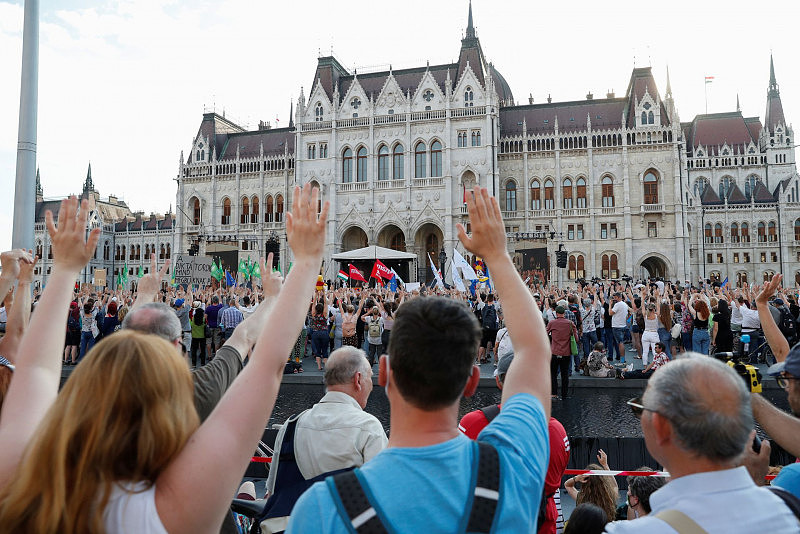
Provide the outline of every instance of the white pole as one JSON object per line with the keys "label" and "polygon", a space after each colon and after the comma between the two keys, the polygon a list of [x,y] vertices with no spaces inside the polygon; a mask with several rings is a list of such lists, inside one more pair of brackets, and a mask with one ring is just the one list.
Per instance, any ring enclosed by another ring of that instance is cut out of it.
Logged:
{"label": "white pole", "polygon": [[12,248],[34,249],[36,151],[37,137],[39,29],[39,0],[26,0],[24,6],[24,22],[20,101],[16,171],[15,194],[12,239]]}

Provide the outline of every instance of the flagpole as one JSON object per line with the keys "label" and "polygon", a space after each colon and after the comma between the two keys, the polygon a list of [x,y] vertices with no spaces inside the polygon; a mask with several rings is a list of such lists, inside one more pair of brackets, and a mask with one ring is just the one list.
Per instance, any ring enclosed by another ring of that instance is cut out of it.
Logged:
{"label": "flagpole", "polygon": [[707,88],[709,83],[707,79],[705,81],[704,79],[704,83],[705,103],[705,112],[706,116],[708,114],[707,99]]}

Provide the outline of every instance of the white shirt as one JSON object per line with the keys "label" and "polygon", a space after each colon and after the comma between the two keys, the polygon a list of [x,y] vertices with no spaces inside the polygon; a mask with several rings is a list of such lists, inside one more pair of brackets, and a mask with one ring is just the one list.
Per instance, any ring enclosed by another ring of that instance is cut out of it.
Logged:
{"label": "white shirt", "polygon": [[626,328],[626,321],[628,313],[628,308],[627,304],[623,301],[619,301],[613,305],[612,310],[614,312],[611,318],[611,324],[612,328]]}
{"label": "white shirt", "polygon": [[597,311],[595,304],[591,304],[588,308],[581,308],[582,328],[584,333],[592,332],[596,331],[595,319],[595,315]]}
{"label": "white shirt", "polygon": [[[345,393],[330,390],[317,404],[300,416],[296,426],[294,444],[294,450],[298,468],[305,479],[310,479],[327,472],[362,465],[386,447],[388,441],[385,431],[376,417],[364,411],[355,399]],[[275,477],[278,471],[276,457],[273,457],[266,489],[272,494],[275,489]],[[285,424],[277,436],[274,450],[279,452],[286,428]]]}
{"label": "white shirt", "polygon": [[742,309],[746,307],[743,303],[742,305],[738,306],[735,305],[731,306],[731,324],[741,325],[743,320]]}
{"label": "white shirt", "polygon": [[761,328],[759,316],[757,310],[751,310],[744,306],[740,306],[739,309],[741,311],[742,319],[742,330],[756,330]]}
{"label": "white shirt", "polygon": [[247,306],[242,306],[239,308],[244,318],[245,319],[249,317],[254,314],[259,305],[258,303]]}
{"label": "white shirt", "polygon": [[508,333],[508,328],[504,327],[497,331],[495,346],[496,348],[496,353],[499,359],[506,355],[514,352],[510,336]]}
{"label": "white shirt", "polygon": [[118,483],[113,485],[110,497],[103,514],[105,530],[110,533],[153,534],[168,534],[158,515],[155,503],[155,484],[145,491],[146,485],[145,481],[137,483]]}
{"label": "white shirt", "polygon": [[668,510],[680,510],[710,534],[719,533],[800,533],[800,525],[792,512],[780,498],[767,489],[756,486],[744,466],[732,469],[688,475],[673,480],[650,496],[651,515],[631,521],[620,521],[607,524],[605,533],[622,534],[630,532],[641,532],[649,534],[673,534],[677,532],[665,522],[654,517],[658,512]]}

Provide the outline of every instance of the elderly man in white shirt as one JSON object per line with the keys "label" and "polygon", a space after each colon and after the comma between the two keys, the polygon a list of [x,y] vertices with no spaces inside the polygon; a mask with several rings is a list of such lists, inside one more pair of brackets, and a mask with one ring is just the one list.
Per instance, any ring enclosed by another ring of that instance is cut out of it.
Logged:
{"label": "elderly man in white shirt", "polygon": [[[750,395],[741,378],[729,367],[713,359],[693,354],[665,366],[651,377],[643,398],[628,402],[640,419],[647,450],[670,473],[671,481],[650,496],[651,513],[646,517],[630,521],[613,522],[607,525],[606,532],[612,534],[643,532],[650,534],[674,534],[678,532],[718,533],[739,532],[800,532],[800,522],[781,497],[765,488],[757,486],[746,468],[740,465],[740,460],[752,446],[754,421],[752,416]],[[760,454],[769,456],[769,447],[764,445]]]}
{"label": "elderly man in white shirt", "polygon": [[753,309],[748,308],[742,297],[737,298],[732,301],[734,309],[738,309],[741,314],[742,319],[741,328],[741,334],[750,336],[749,348],[750,360],[750,364],[757,364],[761,353],[761,346],[763,343],[763,338],[758,310],[753,307]]}
{"label": "elderly man in white shirt", "polygon": [[[306,481],[326,473],[363,465],[387,446],[388,440],[380,421],[374,416],[363,410],[373,387],[371,366],[362,350],[347,345],[330,353],[323,378],[327,392],[320,401],[297,417],[293,441],[295,462],[300,473]],[[270,495],[281,492],[280,480],[276,480],[279,469],[282,445],[289,425],[288,420],[277,436],[266,489]],[[289,522],[287,517],[278,521],[282,525],[270,524],[272,532]]]}

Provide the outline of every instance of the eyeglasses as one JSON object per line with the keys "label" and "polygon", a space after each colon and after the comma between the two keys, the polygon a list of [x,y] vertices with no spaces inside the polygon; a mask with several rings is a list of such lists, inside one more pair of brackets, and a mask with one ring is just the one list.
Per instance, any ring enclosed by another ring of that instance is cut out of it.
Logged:
{"label": "eyeglasses", "polygon": [[789,384],[789,380],[795,380],[800,379],[800,377],[788,376],[782,375],[776,376],[776,381],[778,386],[783,389],[787,389]]}
{"label": "eyeglasses", "polygon": [[646,407],[642,404],[642,397],[637,397],[627,401],[626,404],[631,407],[632,412],[637,419],[641,419],[642,414],[645,410],[654,412],[656,411]]}

